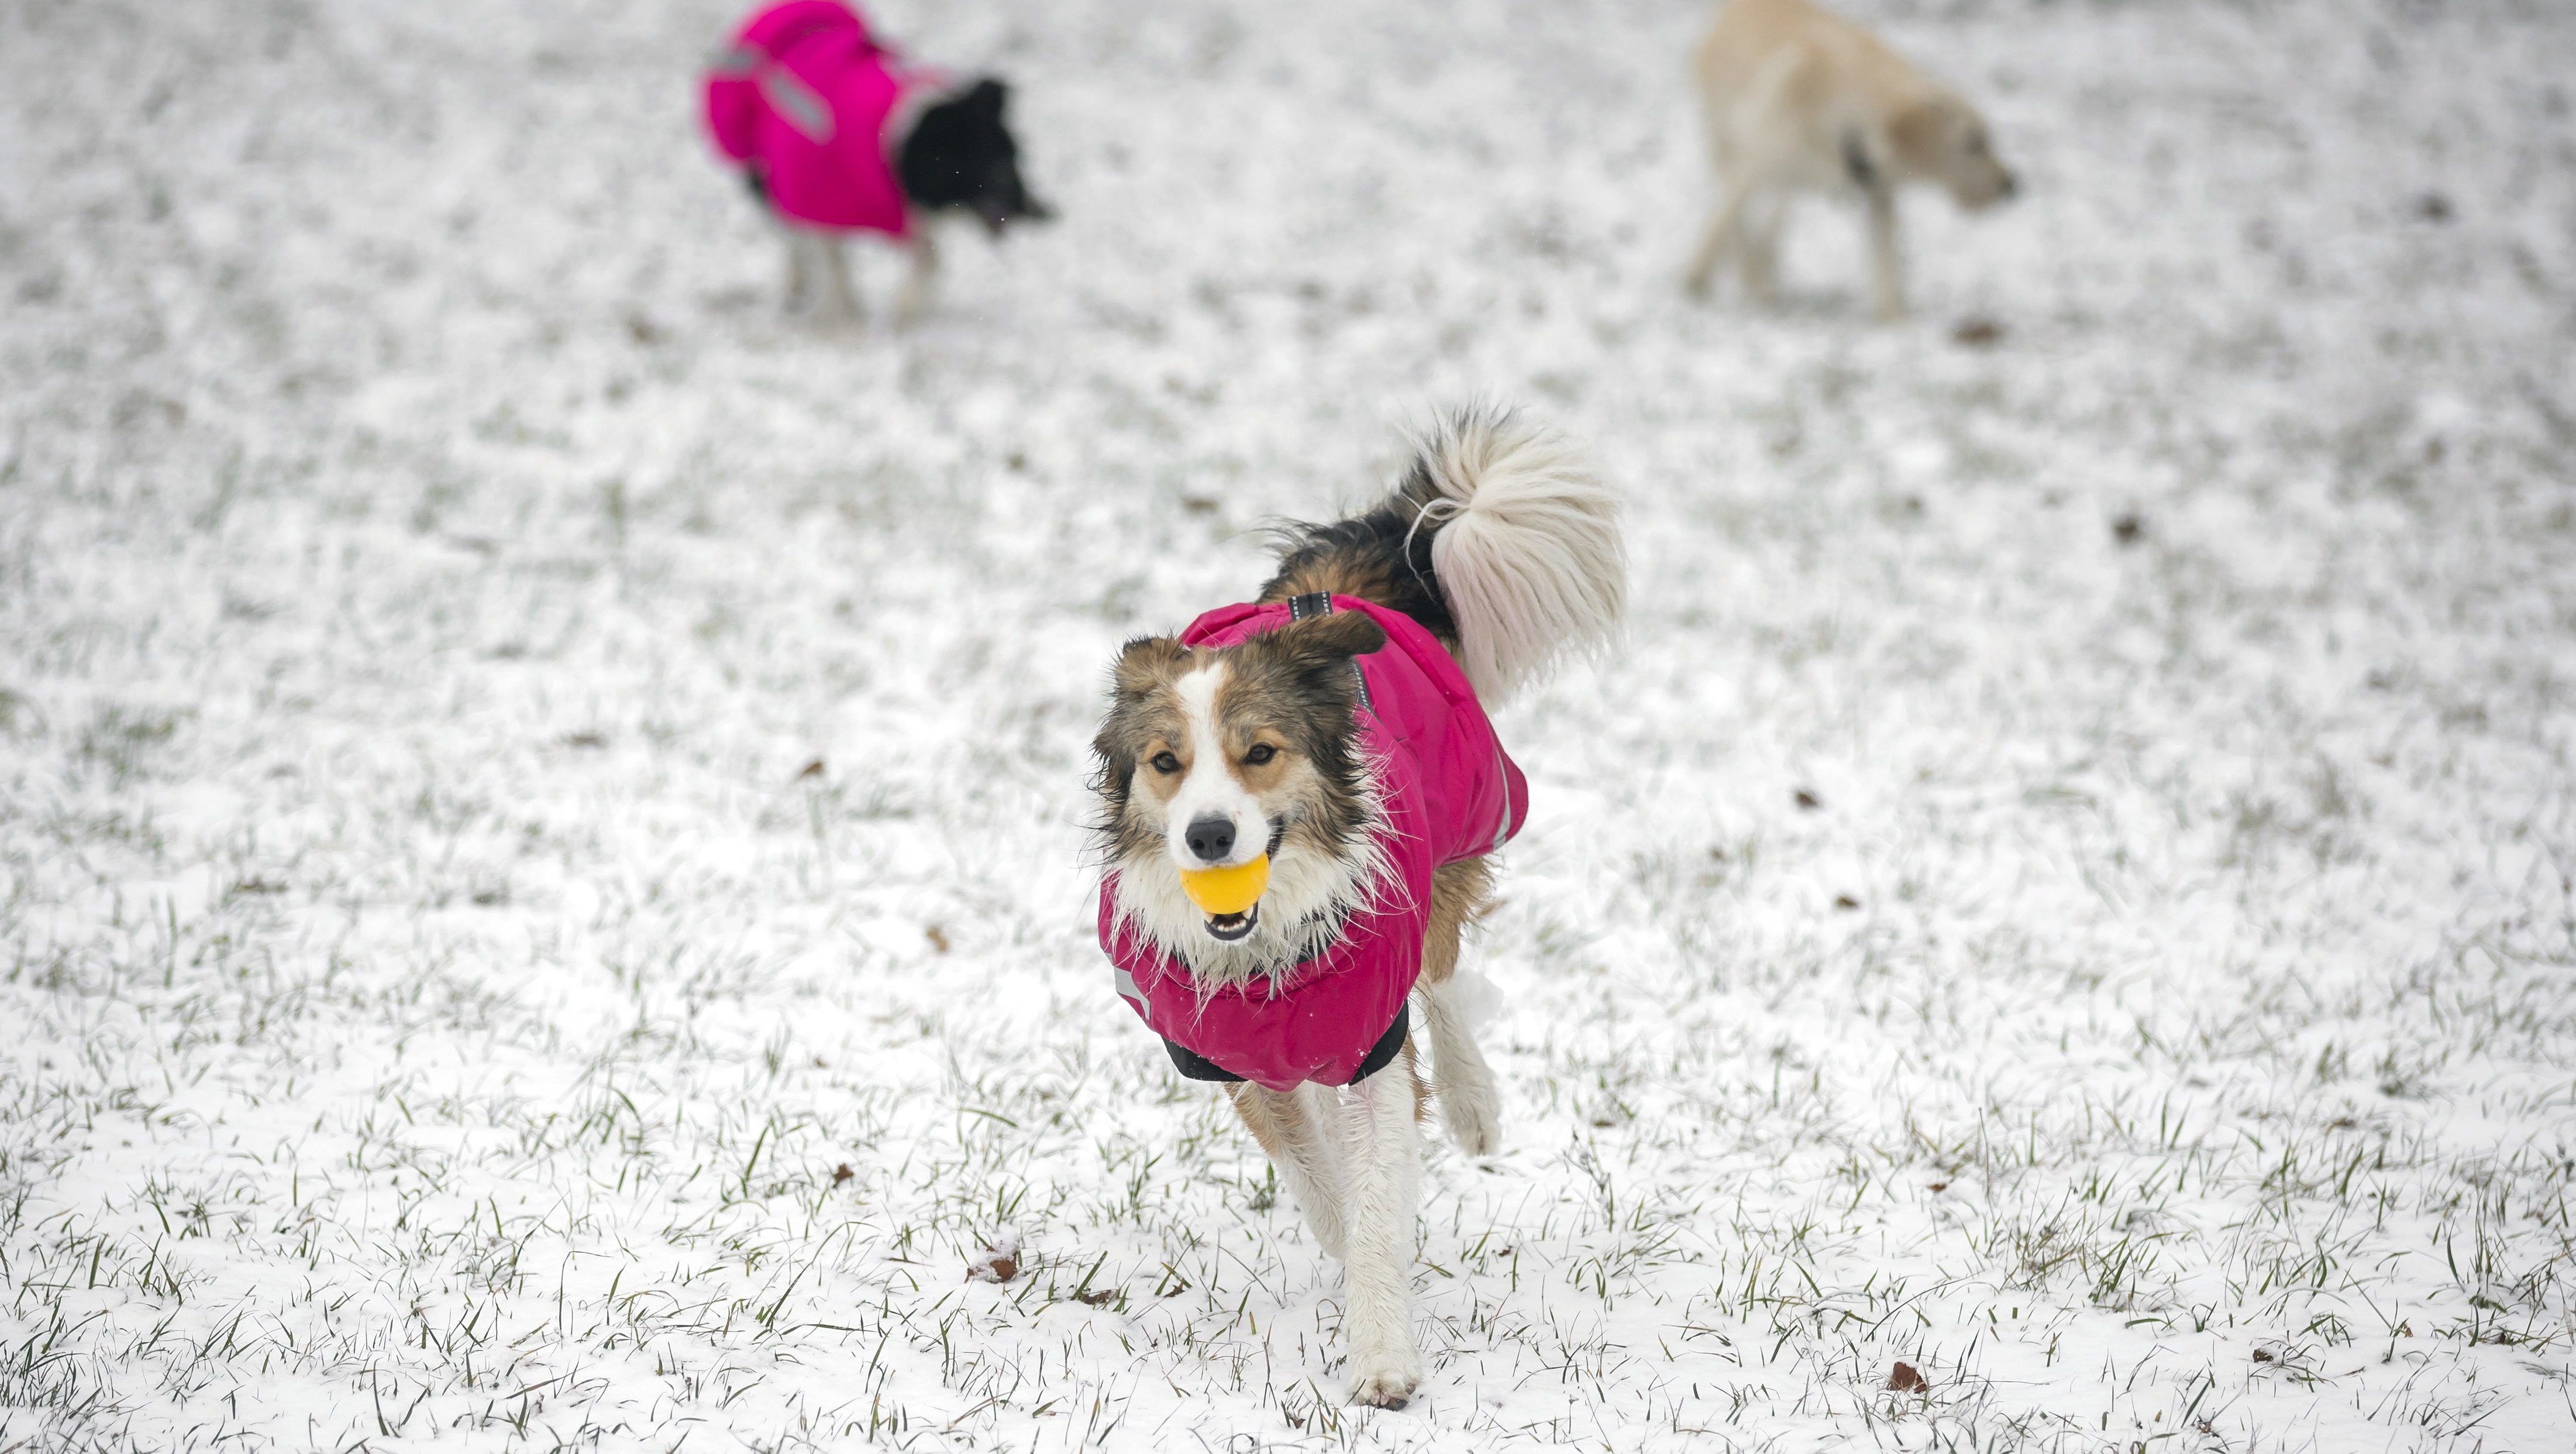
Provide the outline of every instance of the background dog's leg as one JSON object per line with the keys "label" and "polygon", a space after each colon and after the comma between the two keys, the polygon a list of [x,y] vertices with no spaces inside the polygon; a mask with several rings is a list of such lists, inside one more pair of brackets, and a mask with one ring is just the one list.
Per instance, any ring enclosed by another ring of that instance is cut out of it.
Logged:
{"label": "background dog's leg", "polygon": [[1323,1251],[1338,1260],[1346,1256],[1345,1213],[1341,1147],[1330,1131],[1336,1126],[1329,1107],[1330,1091],[1310,1085],[1284,1095],[1248,1082],[1229,1086],[1236,1111],[1275,1165]]}
{"label": "background dog's leg", "polygon": [[1685,273],[1683,286],[1693,296],[1706,296],[1715,270],[1736,244],[1750,188],[1733,176],[1722,181],[1720,195],[1708,228]]}
{"label": "background dog's leg", "polygon": [[813,254],[808,235],[795,228],[781,227],[785,256],[784,308],[791,315],[806,313],[812,306],[813,278],[812,274]]}
{"label": "background dog's leg", "polygon": [[1892,187],[1881,185],[1868,189],[1867,204],[1875,317],[1882,322],[1895,322],[1905,315],[1902,261],[1897,230],[1896,198]]}
{"label": "background dog's leg", "polygon": [[939,262],[938,250],[926,220],[919,220],[909,243],[910,267],[897,307],[898,324],[909,324],[917,321],[927,313]]}
{"label": "background dog's leg", "polygon": [[1741,226],[1739,251],[1746,296],[1766,306],[1777,300],[1777,264],[1780,235],[1786,219],[1787,196],[1775,192],[1749,199]]}
{"label": "background dog's leg", "polygon": [[1342,1117],[1351,1212],[1345,1270],[1344,1333],[1355,1400],[1380,1407],[1401,1407],[1421,1380],[1421,1365],[1411,1329],[1410,1270],[1414,1255],[1419,1193],[1418,1098],[1413,1056],[1409,1047],[1377,1074],[1342,1093]]}
{"label": "background dog's leg", "polygon": [[816,242],[821,251],[827,296],[824,313],[832,322],[855,323],[862,320],[864,311],[850,277],[846,248],[841,237],[817,235]]}

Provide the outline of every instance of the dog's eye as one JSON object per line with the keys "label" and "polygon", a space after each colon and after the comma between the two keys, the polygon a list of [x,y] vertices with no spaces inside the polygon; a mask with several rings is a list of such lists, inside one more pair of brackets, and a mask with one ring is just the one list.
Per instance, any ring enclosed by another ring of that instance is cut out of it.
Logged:
{"label": "dog's eye", "polygon": [[1248,765],[1259,766],[1269,763],[1277,756],[1277,750],[1272,744],[1260,743],[1251,747],[1244,760]]}
{"label": "dog's eye", "polygon": [[1168,750],[1157,754],[1149,760],[1151,766],[1159,773],[1167,775],[1179,772],[1181,765],[1175,754]]}

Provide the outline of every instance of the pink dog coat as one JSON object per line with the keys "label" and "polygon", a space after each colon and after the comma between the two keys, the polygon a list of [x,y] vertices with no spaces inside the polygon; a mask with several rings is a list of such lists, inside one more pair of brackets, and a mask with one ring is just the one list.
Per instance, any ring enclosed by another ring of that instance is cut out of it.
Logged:
{"label": "pink dog coat", "polygon": [[910,90],[938,83],[934,74],[904,68],[897,57],[873,40],[859,16],[839,0],[789,0],[755,14],[708,74],[704,91],[707,122],[719,151],[754,174],[781,215],[820,228],[873,230],[901,238],[909,235],[909,211],[889,149],[886,125]]}
{"label": "pink dog coat", "polygon": [[[1352,912],[1331,948],[1281,974],[1201,996],[1186,967],[1117,917],[1114,874],[1104,881],[1099,904],[1099,939],[1115,968],[1119,992],[1157,1034],[1233,1075],[1282,1092],[1306,1082],[1350,1084],[1395,1023],[1419,974],[1435,867],[1489,853],[1518,832],[1528,811],[1526,779],[1505,754],[1465,675],[1432,635],[1406,615],[1356,598],[1334,595],[1330,609],[1365,612],[1383,627],[1389,640],[1382,650],[1357,658],[1365,699],[1353,709],[1363,751],[1378,764],[1386,817],[1383,842],[1394,874],[1368,907]],[[1291,603],[1231,605],[1198,617],[1179,639],[1192,647],[1224,647],[1289,623]],[[1296,614],[1309,614],[1319,596],[1298,599]]]}

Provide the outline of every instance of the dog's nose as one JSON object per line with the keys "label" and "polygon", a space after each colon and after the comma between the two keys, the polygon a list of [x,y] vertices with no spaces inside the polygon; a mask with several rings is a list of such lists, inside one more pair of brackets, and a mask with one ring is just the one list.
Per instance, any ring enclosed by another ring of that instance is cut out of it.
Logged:
{"label": "dog's nose", "polygon": [[1206,863],[1222,862],[1231,852],[1236,840],[1235,826],[1230,818],[1215,816],[1203,816],[1191,822],[1184,833],[1184,839],[1190,851]]}

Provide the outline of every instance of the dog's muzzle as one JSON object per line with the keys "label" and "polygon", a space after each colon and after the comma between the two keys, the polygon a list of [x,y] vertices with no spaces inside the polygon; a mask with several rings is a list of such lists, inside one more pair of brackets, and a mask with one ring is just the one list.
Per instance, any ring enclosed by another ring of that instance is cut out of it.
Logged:
{"label": "dog's muzzle", "polygon": [[1225,914],[1208,914],[1203,922],[1210,936],[1222,942],[1236,942],[1248,936],[1258,924],[1259,908],[1257,903],[1240,912]]}

